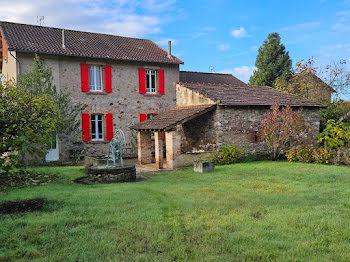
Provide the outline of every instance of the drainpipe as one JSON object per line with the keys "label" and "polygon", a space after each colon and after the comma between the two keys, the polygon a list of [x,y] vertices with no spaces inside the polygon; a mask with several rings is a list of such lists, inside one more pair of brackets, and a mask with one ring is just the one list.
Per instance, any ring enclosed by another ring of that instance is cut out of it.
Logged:
{"label": "drainpipe", "polygon": [[20,75],[20,62],[12,53],[11,54],[12,50],[9,50],[10,55],[17,61],[17,77],[21,76]]}

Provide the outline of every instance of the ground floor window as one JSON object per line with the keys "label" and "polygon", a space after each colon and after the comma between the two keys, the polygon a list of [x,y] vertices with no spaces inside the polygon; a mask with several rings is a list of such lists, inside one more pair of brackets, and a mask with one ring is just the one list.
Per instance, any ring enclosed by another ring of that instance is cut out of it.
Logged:
{"label": "ground floor window", "polygon": [[99,141],[104,140],[104,115],[102,114],[92,114],[91,117],[91,140],[94,141]]}
{"label": "ground floor window", "polygon": [[157,115],[153,113],[151,114],[147,114],[147,120],[151,119]]}
{"label": "ground floor window", "polygon": [[[147,120],[151,119],[157,115],[158,114],[152,113],[151,114],[147,114]],[[155,139],[154,132],[151,132],[151,137],[153,141]]]}

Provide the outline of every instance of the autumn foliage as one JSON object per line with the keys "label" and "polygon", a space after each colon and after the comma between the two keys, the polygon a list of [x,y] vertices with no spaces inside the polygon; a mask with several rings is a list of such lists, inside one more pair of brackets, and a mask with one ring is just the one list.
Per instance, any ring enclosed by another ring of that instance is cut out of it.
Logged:
{"label": "autumn foliage", "polygon": [[289,105],[281,107],[279,103],[275,103],[277,104],[272,105],[271,110],[267,115],[266,119],[262,121],[259,127],[259,134],[261,138],[265,141],[270,150],[273,159],[278,159],[291,145],[295,145],[301,143],[303,134],[306,130],[306,127],[303,116],[300,111],[293,111]]}

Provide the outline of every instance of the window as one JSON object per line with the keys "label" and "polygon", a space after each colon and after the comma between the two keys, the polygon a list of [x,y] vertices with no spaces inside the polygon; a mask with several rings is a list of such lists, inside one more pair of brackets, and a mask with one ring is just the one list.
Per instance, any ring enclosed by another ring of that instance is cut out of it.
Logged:
{"label": "window", "polygon": [[[151,119],[157,115],[158,114],[151,113],[149,114],[147,114],[147,120]],[[155,139],[154,132],[151,132],[151,139],[154,140]]]}
{"label": "window", "polygon": [[253,142],[258,142],[259,137],[258,136],[258,131],[253,131],[252,134],[253,138]]}
{"label": "window", "polygon": [[151,114],[147,114],[147,120],[151,119],[157,115],[153,113]]}
{"label": "window", "polygon": [[89,81],[90,91],[97,92],[102,92],[102,66],[94,65],[89,65]]}
{"label": "window", "polygon": [[101,114],[92,114],[91,117],[91,140],[94,141],[100,141],[104,140],[104,116]]}
{"label": "window", "polygon": [[146,72],[146,93],[149,94],[156,94],[157,92],[156,88],[157,86],[157,70],[147,69]]}

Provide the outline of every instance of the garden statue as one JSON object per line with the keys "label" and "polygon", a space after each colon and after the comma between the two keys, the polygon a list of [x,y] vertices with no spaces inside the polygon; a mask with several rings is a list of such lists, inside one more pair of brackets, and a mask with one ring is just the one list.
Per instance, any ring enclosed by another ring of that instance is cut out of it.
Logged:
{"label": "garden statue", "polygon": [[112,160],[113,160],[113,167],[117,167],[116,166],[117,159],[119,159],[119,163],[122,168],[123,166],[123,160],[122,156],[123,148],[126,144],[126,141],[124,132],[120,129],[118,129],[116,133],[116,134],[115,138],[112,139],[109,145],[109,150],[107,162],[107,166],[109,167],[109,161]]}

